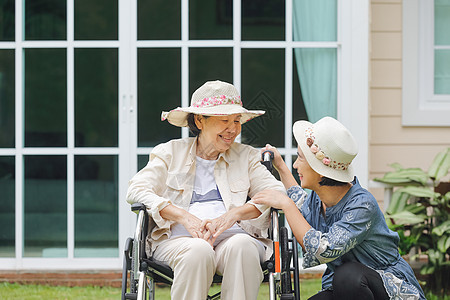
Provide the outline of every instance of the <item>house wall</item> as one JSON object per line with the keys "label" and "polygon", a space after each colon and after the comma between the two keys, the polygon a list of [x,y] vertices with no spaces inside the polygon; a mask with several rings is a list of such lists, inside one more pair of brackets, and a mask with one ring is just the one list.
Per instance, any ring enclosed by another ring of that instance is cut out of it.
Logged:
{"label": "house wall", "polygon": [[[436,154],[445,148],[450,146],[450,127],[408,127],[402,126],[402,0],[371,0],[371,16],[369,54],[370,60],[369,93],[369,180],[378,177],[391,170],[389,164],[396,162],[406,167],[418,167],[427,170]],[[370,188],[371,191],[375,196],[383,208],[383,188]]]}

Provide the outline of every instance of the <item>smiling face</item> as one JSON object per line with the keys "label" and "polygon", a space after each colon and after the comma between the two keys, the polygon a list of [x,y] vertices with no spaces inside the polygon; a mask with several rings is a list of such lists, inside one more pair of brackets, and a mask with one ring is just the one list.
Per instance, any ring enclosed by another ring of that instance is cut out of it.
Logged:
{"label": "smiling face", "polygon": [[293,166],[297,171],[299,175],[301,182],[301,187],[309,189],[314,190],[319,187],[320,187],[319,183],[321,180],[322,176],[312,169],[306,159],[299,146],[297,150],[298,152],[298,156],[296,160],[293,165]]}
{"label": "smiling face", "polygon": [[234,115],[218,116],[211,116],[206,118],[200,115],[196,115],[195,120],[196,125],[201,131],[198,140],[198,144],[197,155],[206,159],[215,159],[220,153],[224,152],[230,148],[236,137],[240,134],[241,130],[241,114],[232,114]]}

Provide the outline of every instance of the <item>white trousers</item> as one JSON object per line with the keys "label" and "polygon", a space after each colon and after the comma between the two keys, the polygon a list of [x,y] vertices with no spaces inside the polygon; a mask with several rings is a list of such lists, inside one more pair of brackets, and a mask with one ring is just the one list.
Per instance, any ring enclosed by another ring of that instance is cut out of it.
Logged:
{"label": "white trousers", "polygon": [[180,237],[168,240],[159,245],[154,253],[154,259],[164,262],[174,270],[174,279],[171,291],[171,299],[178,300],[206,300],[215,272],[223,276],[221,291],[221,300],[256,300],[258,295],[259,287],[263,279],[263,275],[260,264],[264,256],[264,247],[259,241],[246,234],[236,234],[224,240],[213,249],[207,242],[201,239],[188,237]]}

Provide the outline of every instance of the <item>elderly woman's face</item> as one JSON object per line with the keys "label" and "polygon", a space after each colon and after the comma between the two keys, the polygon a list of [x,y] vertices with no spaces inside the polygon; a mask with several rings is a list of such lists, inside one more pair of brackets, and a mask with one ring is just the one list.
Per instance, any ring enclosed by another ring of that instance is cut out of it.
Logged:
{"label": "elderly woman's face", "polygon": [[196,125],[201,131],[199,139],[199,143],[201,143],[201,148],[218,154],[224,152],[230,148],[236,137],[240,134],[241,130],[241,114],[232,114],[234,115],[220,116],[213,116],[206,118],[200,116],[200,117],[196,119]]}

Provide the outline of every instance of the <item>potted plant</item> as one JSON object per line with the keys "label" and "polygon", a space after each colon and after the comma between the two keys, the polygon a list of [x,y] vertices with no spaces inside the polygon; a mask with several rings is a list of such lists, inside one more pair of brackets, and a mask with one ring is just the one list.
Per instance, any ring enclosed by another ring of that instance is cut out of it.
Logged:
{"label": "potted plant", "polygon": [[427,262],[420,268],[420,274],[428,276],[425,285],[425,290],[441,296],[450,293],[449,283],[450,279],[450,217],[450,195],[449,182],[441,182],[442,178],[446,177],[450,168],[450,147],[437,154],[427,173],[419,168],[403,168],[399,163],[392,164],[394,171],[387,173],[382,177],[373,180],[394,186],[395,190],[385,214],[386,220],[390,228],[398,233],[400,238],[399,249],[401,255],[406,255],[414,248],[419,248],[419,253],[427,256]]}

